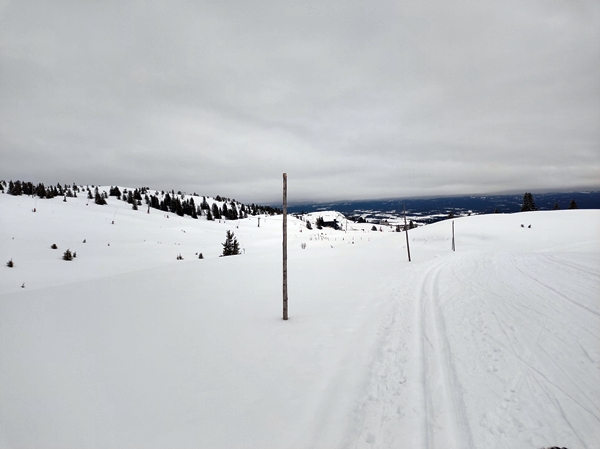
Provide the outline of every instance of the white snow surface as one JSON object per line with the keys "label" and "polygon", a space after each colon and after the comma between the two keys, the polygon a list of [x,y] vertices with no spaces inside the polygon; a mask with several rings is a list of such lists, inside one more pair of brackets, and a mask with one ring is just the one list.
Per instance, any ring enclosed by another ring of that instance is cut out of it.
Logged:
{"label": "white snow surface", "polygon": [[[451,221],[445,221],[409,231],[412,262],[407,261],[405,234],[350,226],[348,233],[327,228],[309,231],[302,221],[289,217],[289,321],[282,321],[281,216],[253,217],[237,222],[207,222],[140,207],[138,211],[112,197],[104,207],[76,198],[44,200],[0,194],[0,448],[540,448],[555,445],[571,448],[600,448],[600,210],[572,210],[464,217],[455,220],[456,252],[451,251]],[[234,232],[244,251],[243,255],[219,258],[227,229]],[[73,261],[61,260],[66,248],[78,253]]]}

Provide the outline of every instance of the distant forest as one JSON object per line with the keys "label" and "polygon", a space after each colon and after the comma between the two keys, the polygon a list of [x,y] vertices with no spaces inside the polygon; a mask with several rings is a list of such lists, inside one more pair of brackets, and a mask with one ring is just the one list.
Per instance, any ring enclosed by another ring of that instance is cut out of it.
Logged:
{"label": "distant forest", "polygon": [[110,186],[108,193],[104,190],[100,191],[98,186],[93,185],[59,184],[46,186],[42,183],[35,183],[17,180],[17,182],[0,180],[0,192],[15,196],[26,195],[49,199],[57,197],[63,197],[63,201],[84,194],[97,205],[105,205],[110,197],[126,202],[131,205],[132,209],[137,210],[145,204],[147,207],[182,216],[187,215],[195,219],[203,215],[208,220],[236,220],[240,218],[246,218],[250,215],[258,215],[265,214],[272,215],[281,214],[282,210],[276,207],[252,204],[248,205],[229,198],[218,195],[214,198],[205,196],[184,194],[180,191],[152,191],[147,187],[129,189]]}

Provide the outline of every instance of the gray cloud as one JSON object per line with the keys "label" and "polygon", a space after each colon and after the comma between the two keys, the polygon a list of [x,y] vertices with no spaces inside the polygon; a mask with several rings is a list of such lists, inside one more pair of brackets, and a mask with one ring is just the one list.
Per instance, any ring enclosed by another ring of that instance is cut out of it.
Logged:
{"label": "gray cloud", "polygon": [[472,1],[442,2],[277,2],[260,0],[216,2],[0,2],[0,156],[2,177],[47,182],[84,182],[174,188],[210,195],[220,194],[251,202],[279,200],[282,171],[290,175],[290,199],[345,199],[600,187],[600,3],[593,1],[546,1],[486,3]]}

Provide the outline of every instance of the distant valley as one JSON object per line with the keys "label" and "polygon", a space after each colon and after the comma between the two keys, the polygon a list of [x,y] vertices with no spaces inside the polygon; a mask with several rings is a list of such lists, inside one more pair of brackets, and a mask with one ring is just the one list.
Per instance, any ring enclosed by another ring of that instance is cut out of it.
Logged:
{"label": "distant valley", "polygon": [[[408,218],[420,223],[432,223],[446,218],[451,214],[458,216],[498,213],[514,213],[520,211],[523,200],[523,194],[508,195],[469,196],[434,198],[343,201],[338,202],[293,204],[287,207],[290,213],[313,212],[328,210],[336,210],[349,217],[362,217],[369,221],[376,221],[396,218],[402,215],[405,206]],[[578,209],[600,209],[600,191],[589,191],[585,192],[569,192],[534,194],[535,205],[540,210],[553,210],[557,204],[560,209],[568,209],[572,199],[576,202]]]}

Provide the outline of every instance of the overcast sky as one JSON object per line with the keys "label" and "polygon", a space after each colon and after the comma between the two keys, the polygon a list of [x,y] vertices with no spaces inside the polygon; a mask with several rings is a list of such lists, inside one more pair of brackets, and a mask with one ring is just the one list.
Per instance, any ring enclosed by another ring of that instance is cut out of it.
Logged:
{"label": "overcast sky", "polygon": [[0,1],[0,179],[151,187],[226,196],[245,202],[267,202],[281,200],[282,172],[288,172],[290,201],[356,199],[600,188],[600,4],[599,0],[481,1],[279,1],[257,0],[184,1]]}

